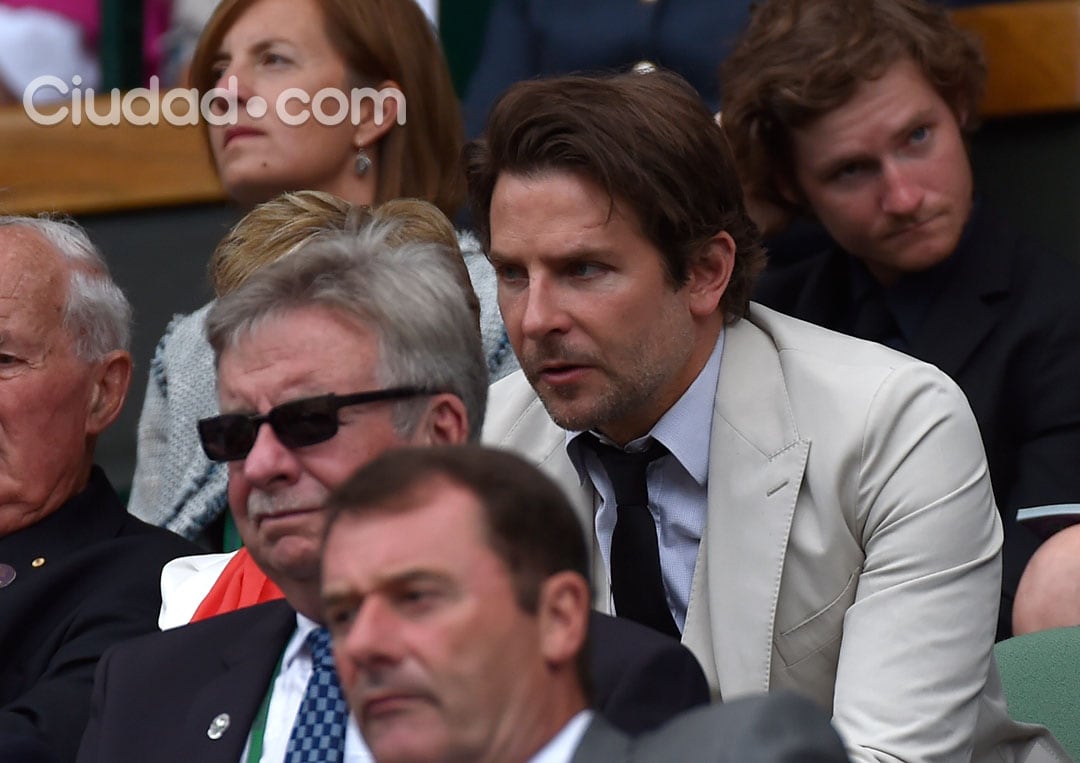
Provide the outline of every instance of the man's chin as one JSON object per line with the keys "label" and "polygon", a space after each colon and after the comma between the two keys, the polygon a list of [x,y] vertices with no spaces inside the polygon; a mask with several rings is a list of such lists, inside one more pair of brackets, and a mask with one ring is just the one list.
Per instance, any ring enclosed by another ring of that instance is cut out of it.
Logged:
{"label": "man's chin", "polygon": [[361,729],[362,734],[374,756],[381,763],[412,763],[416,761],[445,760],[447,743],[445,731],[437,728],[427,728],[435,719],[423,717],[423,712],[418,709],[414,712],[405,712],[363,723]]}
{"label": "man's chin", "polygon": [[564,399],[555,395],[547,397],[542,393],[538,393],[543,404],[550,418],[562,429],[573,431],[585,431],[597,428],[599,423],[591,408],[587,409],[580,405],[580,400],[575,405]]}
{"label": "man's chin", "polygon": [[293,580],[308,580],[318,576],[320,560],[320,542],[312,538],[300,536],[284,536],[271,541],[262,541],[256,546],[248,548],[259,567],[277,582],[280,577]]}

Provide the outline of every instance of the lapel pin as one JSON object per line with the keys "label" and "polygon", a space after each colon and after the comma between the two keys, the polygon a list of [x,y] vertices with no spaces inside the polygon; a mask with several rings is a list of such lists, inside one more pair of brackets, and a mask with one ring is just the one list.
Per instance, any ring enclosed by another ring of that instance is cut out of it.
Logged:
{"label": "lapel pin", "polygon": [[14,568],[8,564],[0,563],[0,588],[3,588],[12,583],[16,576],[16,572]]}
{"label": "lapel pin", "polygon": [[221,738],[230,725],[230,716],[226,713],[221,713],[213,719],[207,731],[207,736],[212,740],[217,740]]}
{"label": "lapel pin", "polygon": [[31,565],[34,569],[39,568],[45,565],[46,561],[45,557],[37,557],[31,561]]}

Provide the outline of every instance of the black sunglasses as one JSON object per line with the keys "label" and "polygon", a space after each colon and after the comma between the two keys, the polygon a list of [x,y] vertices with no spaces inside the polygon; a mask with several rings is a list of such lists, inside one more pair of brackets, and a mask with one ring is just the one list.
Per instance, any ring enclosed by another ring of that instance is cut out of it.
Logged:
{"label": "black sunglasses", "polygon": [[232,461],[245,459],[253,447],[262,424],[269,423],[279,441],[289,449],[311,445],[328,440],[338,433],[339,425],[337,413],[343,407],[367,403],[435,394],[432,390],[412,387],[399,387],[340,396],[332,394],[296,400],[276,406],[265,414],[225,414],[197,421],[203,449],[209,459],[216,461]]}

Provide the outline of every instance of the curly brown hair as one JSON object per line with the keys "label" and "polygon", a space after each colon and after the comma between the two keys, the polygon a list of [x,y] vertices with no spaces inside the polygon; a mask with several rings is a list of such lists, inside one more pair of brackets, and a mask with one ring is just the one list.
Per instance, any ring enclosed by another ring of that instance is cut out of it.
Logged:
{"label": "curly brown hair", "polygon": [[754,7],[749,26],[720,70],[724,129],[731,142],[746,191],[791,213],[805,212],[802,202],[791,194],[796,188],[791,133],[847,102],[862,82],[880,77],[895,62],[910,57],[949,106],[963,131],[974,127],[974,113],[986,78],[982,53],[974,37],[954,25],[944,9],[919,0],[765,0]]}
{"label": "curly brown hair", "polygon": [[490,205],[496,182],[500,174],[528,175],[552,170],[576,172],[590,179],[633,212],[645,237],[662,253],[669,280],[677,288],[687,282],[689,265],[717,233],[727,232],[736,244],[735,266],[720,306],[729,322],[745,316],[754,279],[765,264],[758,230],[747,213],[734,161],[724,135],[694,89],[675,73],[657,71],[643,74],[635,72],[601,76],[570,76],[521,82],[511,87],[493,106],[484,137],[467,145],[465,153],[466,173],[474,221],[485,250],[490,247]]}

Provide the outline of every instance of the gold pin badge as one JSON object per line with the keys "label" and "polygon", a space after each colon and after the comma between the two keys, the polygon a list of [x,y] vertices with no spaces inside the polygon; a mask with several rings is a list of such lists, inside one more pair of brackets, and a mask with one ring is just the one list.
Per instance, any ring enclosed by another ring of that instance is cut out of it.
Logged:
{"label": "gold pin badge", "polygon": [[32,560],[31,565],[34,568],[39,568],[45,565],[46,561],[45,557],[38,557]]}

